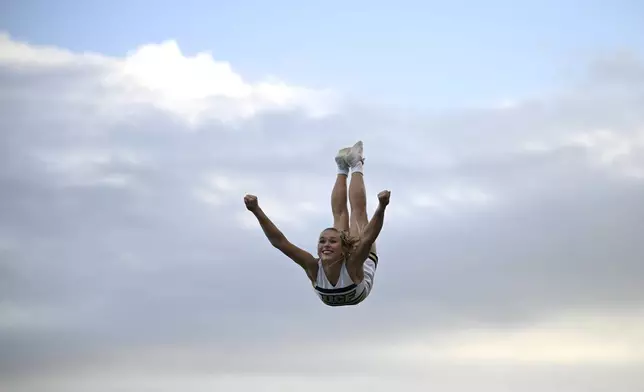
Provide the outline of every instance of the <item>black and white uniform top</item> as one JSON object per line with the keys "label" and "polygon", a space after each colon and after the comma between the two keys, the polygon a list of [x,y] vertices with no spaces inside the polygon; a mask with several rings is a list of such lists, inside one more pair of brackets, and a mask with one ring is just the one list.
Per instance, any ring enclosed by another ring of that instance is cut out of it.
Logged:
{"label": "black and white uniform top", "polygon": [[330,306],[339,306],[356,305],[366,299],[372,288],[376,269],[378,262],[378,257],[375,252],[371,252],[363,265],[364,274],[364,278],[361,282],[357,284],[352,281],[347,270],[345,261],[342,262],[341,271],[338,281],[335,286],[330,283],[324,271],[320,259],[318,259],[318,269],[317,280],[313,286],[314,290],[323,303]]}

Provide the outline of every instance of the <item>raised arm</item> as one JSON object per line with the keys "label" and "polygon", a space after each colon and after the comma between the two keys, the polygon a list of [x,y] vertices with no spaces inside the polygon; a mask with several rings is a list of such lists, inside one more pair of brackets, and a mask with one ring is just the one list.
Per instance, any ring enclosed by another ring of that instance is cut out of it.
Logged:
{"label": "raised arm", "polygon": [[374,214],[365,228],[353,253],[350,261],[353,266],[357,268],[362,268],[364,261],[368,258],[370,250],[378,237],[383,227],[386,207],[389,203],[390,191],[383,191],[378,194],[379,204]]}
{"label": "raised arm", "polygon": [[308,252],[292,244],[286,237],[267,216],[258,204],[257,197],[250,195],[246,195],[244,201],[248,210],[252,212],[257,219],[266,237],[272,245],[303,268],[309,275],[317,265],[316,259]]}

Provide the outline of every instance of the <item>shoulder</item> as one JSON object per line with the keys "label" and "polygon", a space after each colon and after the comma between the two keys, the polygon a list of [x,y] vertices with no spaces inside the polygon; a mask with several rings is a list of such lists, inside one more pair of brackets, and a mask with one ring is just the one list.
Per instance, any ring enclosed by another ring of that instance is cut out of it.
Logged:
{"label": "shoulder", "polygon": [[314,282],[317,278],[318,271],[320,266],[319,265],[319,259],[315,258],[313,258],[308,264],[304,266],[304,268],[306,272],[310,279]]}
{"label": "shoulder", "polygon": [[372,247],[374,243],[365,240],[361,240],[356,243],[350,256],[347,261],[347,266],[361,268],[364,263],[368,258],[371,252]]}

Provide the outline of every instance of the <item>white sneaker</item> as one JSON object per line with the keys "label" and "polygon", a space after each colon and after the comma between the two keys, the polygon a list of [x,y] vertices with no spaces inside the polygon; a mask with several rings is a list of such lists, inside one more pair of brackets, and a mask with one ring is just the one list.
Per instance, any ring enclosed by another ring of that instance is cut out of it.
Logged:
{"label": "white sneaker", "polygon": [[353,167],[360,163],[364,163],[363,150],[363,141],[359,141],[353,145],[345,156],[345,160],[349,167]]}
{"label": "white sneaker", "polygon": [[343,148],[339,150],[335,158],[335,161],[337,165],[339,170],[344,171],[349,171],[349,165],[346,160],[347,155],[348,155],[352,148],[348,147],[347,148]]}

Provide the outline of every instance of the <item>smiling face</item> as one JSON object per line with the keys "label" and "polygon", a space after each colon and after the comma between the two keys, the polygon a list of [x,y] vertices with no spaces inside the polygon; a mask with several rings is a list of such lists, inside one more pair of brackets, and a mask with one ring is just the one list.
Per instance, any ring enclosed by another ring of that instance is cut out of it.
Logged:
{"label": "smiling face", "polygon": [[337,230],[331,229],[325,229],[320,235],[318,243],[318,255],[322,261],[334,261],[339,259],[344,256],[342,242],[340,234]]}

